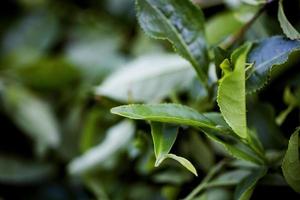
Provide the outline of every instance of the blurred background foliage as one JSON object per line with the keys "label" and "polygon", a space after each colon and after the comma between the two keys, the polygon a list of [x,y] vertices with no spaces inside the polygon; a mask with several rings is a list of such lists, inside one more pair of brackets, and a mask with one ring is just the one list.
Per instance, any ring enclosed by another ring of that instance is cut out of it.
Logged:
{"label": "blurred background foliage", "polygon": [[[181,102],[203,111],[216,108],[208,100],[203,88],[195,80],[195,74],[187,62],[173,54],[172,47],[166,42],[149,39],[140,29],[136,21],[133,0],[8,0],[1,2],[0,34],[1,40],[0,53],[0,117],[1,129],[0,152],[0,197],[7,199],[176,199],[184,196],[193,189],[206,173],[225,152],[192,129],[182,128],[172,151],[178,152],[193,162],[199,173],[198,179],[171,160],[158,168],[154,168],[154,156],[149,127],[141,122],[123,121],[109,112],[111,107],[126,103],[139,102]],[[207,20],[207,37],[210,44],[218,44],[243,26],[257,11],[257,7],[246,6],[238,1],[208,1],[195,1],[203,7]],[[293,100],[299,93],[299,73],[294,73],[295,77],[289,80],[290,88],[285,90],[281,83],[275,81],[277,89],[267,88],[264,95],[252,98],[252,103],[262,99],[271,103],[260,103],[261,108],[251,109],[250,117],[254,127],[281,132],[278,126],[268,119],[275,117],[273,106],[277,106],[283,111],[287,105],[292,105],[291,111],[294,118],[289,124],[296,124],[299,120],[299,100]],[[282,33],[271,9],[259,18],[245,36],[246,40],[263,38]],[[286,12],[292,23],[299,28],[299,13],[291,11],[300,9],[299,1],[293,1]],[[219,199],[218,195],[230,198],[230,193],[221,189],[211,189],[213,196],[207,199]],[[268,92],[281,95],[285,91],[286,99],[272,99]],[[258,126],[254,121],[259,117],[267,121]],[[291,132],[292,128],[283,121],[283,127]]]}

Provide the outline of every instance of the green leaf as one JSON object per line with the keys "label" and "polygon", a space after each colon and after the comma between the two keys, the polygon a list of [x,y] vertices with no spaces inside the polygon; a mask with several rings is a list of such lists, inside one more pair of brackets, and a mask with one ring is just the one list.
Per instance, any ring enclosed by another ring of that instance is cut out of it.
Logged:
{"label": "green leaf", "polygon": [[209,143],[205,138],[200,135],[195,131],[190,131],[183,141],[180,142],[180,148],[179,148],[183,154],[188,156],[194,160],[195,165],[199,166],[204,172],[208,172],[210,169],[215,163],[215,154]]}
{"label": "green leaf", "polygon": [[[206,24],[207,41],[211,44],[216,44],[227,38],[230,35],[234,33],[240,29],[243,25],[244,23],[238,20],[235,15],[234,12],[230,12],[226,11],[227,12],[223,12],[219,13],[208,20]],[[224,23],[226,23],[226,26],[224,26]]]}
{"label": "green leaf", "polygon": [[237,169],[235,170],[226,172],[218,176],[209,182],[206,187],[212,187],[229,186],[236,185],[240,182],[247,176],[250,174],[249,170],[241,169]]}
{"label": "green leaf", "polygon": [[17,73],[24,82],[31,87],[38,90],[43,91],[56,91],[64,89],[69,86],[75,83],[79,80],[79,74],[77,70],[71,65],[62,58],[52,57],[40,59],[33,63],[34,64],[27,65],[21,68],[17,69]]}
{"label": "green leaf", "polygon": [[252,5],[257,5],[267,3],[268,0],[242,0],[242,2]]}
{"label": "green leaf", "polygon": [[176,138],[177,138],[178,130],[176,126],[173,126],[161,123],[153,122],[151,124],[151,129],[152,137],[154,145],[154,150],[156,158],[156,166],[158,166],[161,162],[161,157],[165,155],[166,154],[168,154],[172,147],[175,142]]}
{"label": "green leaf", "polygon": [[134,124],[129,121],[125,120],[121,122],[110,128],[107,132],[105,139],[99,144],[87,151],[82,155],[80,157],[76,158],[69,163],[68,168],[68,172],[73,175],[83,174],[90,171],[100,168],[104,168],[109,166],[109,161],[112,161],[115,155],[120,151],[126,147],[131,140],[133,136],[135,129]]}
{"label": "green leaf", "polygon": [[232,196],[231,191],[227,190],[229,189],[221,188],[211,188],[204,192],[203,194],[198,197],[193,198],[193,200],[225,200],[232,200]]}
{"label": "green leaf", "polygon": [[299,132],[300,128],[297,128],[297,129],[292,135],[290,138],[288,148],[284,157],[282,164],[282,169],[284,177],[287,182],[296,192],[300,193],[300,170],[299,151]]}
{"label": "green leaf", "polygon": [[30,14],[26,16],[19,18],[20,20],[16,22],[13,26],[11,26],[5,34],[2,41],[3,55],[7,56],[9,62],[15,67],[17,67],[34,62],[37,58],[41,57],[45,52],[51,48],[53,44],[59,36],[59,25],[58,20],[54,13],[46,9],[36,9],[32,12],[29,12]]}
{"label": "green leaf", "polygon": [[224,77],[220,80],[220,84],[218,90],[218,95],[217,99],[220,110],[225,120],[230,126],[236,134],[243,138],[247,137],[246,109],[246,102],[245,79],[245,75],[246,57],[248,52],[250,48],[250,45],[245,45],[235,51],[234,52],[231,57],[231,63],[234,71],[229,71],[229,69],[224,70]]}
{"label": "green leaf", "polygon": [[61,139],[60,136],[61,133],[58,122],[50,105],[29,91],[24,88],[20,86],[11,84],[12,85],[5,85],[3,90],[4,108],[6,112],[20,129],[35,141],[36,149],[37,153],[41,155],[49,148],[58,148]]}
{"label": "green leaf", "polygon": [[192,164],[191,162],[184,158],[176,155],[174,154],[165,154],[162,159],[165,160],[166,158],[170,158],[177,161],[178,162],[187,169],[191,172],[196,176],[198,176],[197,173],[196,169],[195,168]]}
{"label": "green leaf", "polygon": [[137,0],[137,16],[141,27],[149,36],[160,39],[168,39],[174,46],[179,54],[191,62],[199,77],[205,84],[207,80],[207,74],[209,61],[208,56],[207,47],[205,39],[204,22],[204,17],[202,11],[195,6],[190,1],[176,0]]}
{"label": "green leaf", "polygon": [[247,63],[253,63],[252,69],[248,71],[247,76],[247,80],[246,84],[247,92],[254,92],[262,88],[267,82],[269,78],[272,68],[275,66],[281,65],[288,61],[289,55],[293,52],[300,50],[300,41],[296,40],[290,40],[280,36],[275,36],[263,40],[253,46],[255,47],[249,53]]}
{"label": "green leaf", "polygon": [[275,120],[275,113],[273,108],[271,105],[257,101],[253,101],[249,100],[247,106],[248,110],[247,115],[248,125],[250,129],[255,130],[260,141],[265,149],[271,149],[282,148],[285,146],[286,140],[283,136],[278,126],[276,125]]}
{"label": "green leaf", "polygon": [[195,75],[189,63],[177,55],[167,54],[159,54],[155,55],[149,55],[143,56],[134,60],[112,74],[99,86],[96,89],[96,95],[103,95],[124,102],[157,102],[165,98],[173,92],[179,92],[188,88],[191,84]]}
{"label": "green leaf", "polygon": [[139,120],[147,120],[157,122],[171,123],[175,124],[191,126],[199,128],[208,136],[212,139],[224,145],[227,150],[234,156],[238,158],[247,160],[255,163],[262,164],[264,163],[262,155],[259,155],[254,151],[247,145],[241,142],[241,141],[231,130],[223,119],[219,113],[206,113],[202,114],[193,109],[189,107],[177,104],[154,104],[150,105],[136,104],[131,104],[133,105],[128,105],[116,107],[111,109],[111,112],[118,115],[132,119]]}
{"label": "green leaf", "polygon": [[234,196],[234,200],[248,200],[250,199],[256,184],[262,177],[266,175],[267,171],[267,168],[264,167],[254,170],[246,177],[239,183],[235,191]]}
{"label": "green leaf", "polygon": [[21,159],[21,158],[4,155],[0,155],[0,181],[1,183],[12,184],[26,184],[39,183],[40,181],[44,181],[48,178],[52,176],[55,170],[53,166],[48,164],[34,161]]}
{"label": "green leaf", "polygon": [[189,107],[182,105],[169,103],[171,104],[148,104],[150,105],[142,104],[135,104],[127,105],[116,107],[111,109],[111,112],[118,115],[132,119],[141,120],[148,120],[156,122],[175,123],[173,124],[187,125],[197,127],[205,127],[219,130],[218,129],[212,120],[204,115]]}
{"label": "green leaf", "polygon": [[116,69],[126,61],[124,55],[121,54],[119,50],[123,42],[122,38],[123,32],[121,31],[119,26],[114,25],[114,21],[110,20],[110,18],[106,18],[98,17],[96,21],[90,20],[86,20],[74,19],[74,26],[70,28],[69,32],[72,39],[67,41],[65,48],[65,52],[66,60],[68,61],[76,67],[82,76],[83,80],[89,83],[99,83],[99,81]]}
{"label": "green leaf", "polygon": [[280,25],[285,35],[289,38],[293,40],[298,39],[300,39],[300,34],[293,26],[289,21],[286,16],[284,12],[283,5],[283,0],[281,0],[277,3],[279,3],[278,14],[278,19],[280,23]]}
{"label": "green leaf", "polygon": [[187,169],[197,176],[197,173],[195,167],[186,159],[173,154],[169,154],[170,151],[176,139],[178,131],[176,126],[172,125],[169,125],[155,122],[151,122],[151,131],[154,144],[154,150],[156,158],[155,166],[158,167],[165,159],[169,158],[173,159],[177,161],[181,164]]}

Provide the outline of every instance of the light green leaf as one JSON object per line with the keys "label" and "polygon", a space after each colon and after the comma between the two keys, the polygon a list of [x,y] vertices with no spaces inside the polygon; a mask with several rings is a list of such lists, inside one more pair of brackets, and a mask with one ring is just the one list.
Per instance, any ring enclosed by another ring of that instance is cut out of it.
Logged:
{"label": "light green leaf", "polygon": [[205,38],[204,23],[204,17],[202,11],[199,9],[189,1],[165,0],[137,0],[137,16],[141,27],[149,36],[160,39],[168,39],[174,46],[179,54],[191,62],[199,77],[206,84],[209,60]]}
{"label": "light green leaf", "polygon": [[190,171],[196,176],[198,176],[197,173],[196,169],[195,168],[192,164],[191,162],[184,158],[176,155],[174,154],[165,154],[162,159],[163,160],[167,159],[165,158],[170,158],[177,161],[183,166]]}
{"label": "light green leaf", "polygon": [[4,108],[6,112],[12,119],[17,126],[36,142],[36,150],[38,154],[42,155],[49,148],[57,148],[60,143],[60,131],[57,119],[56,119],[53,111],[49,104],[44,101],[33,94],[24,88],[20,86],[14,85],[6,85],[3,90]]}
{"label": "light green leaf", "polygon": [[74,175],[83,174],[89,171],[91,171],[101,167],[106,167],[109,165],[109,161],[112,161],[113,157],[121,150],[125,148],[131,140],[133,136],[135,129],[134,124],[129,121],[125,120],[112,127],[108,130],[105,138],[100,144],[92,148],[85,153],[81,156],[71,161],[68,166],[68,170],[70,174]]}
{"label": "light green leaf", "polygon": [[208,118],[204,115],[189,107],[182,105],[169,103],[171,104],[148,104],[150,105],[142,104],[135,104],[127,105],[116,107],[111,109],[111,113],[132,119],[141,120],[148,120],[158,122],[172,123],[176,124],[193,126],[198,127],[206,127],[210,128],[217,129],[215,124]]}
{"label": "light green leaf", "polygon": [[263,167],[260,168],[255,170],[254,170],[246,177],[240,182],[237,187],[234,194],[234,200],[248,200],[250,199],[256,184],[262,177],[266,175],[267,171],[267,168]]}
{"label": "light green leaf", "polygon": [[247,54],[250,49],[250,44],[245,45],[233,52],[231,59],[231,63],[233,68],[233,72],[229,72],[229,70],[224,70],[225,73],[223,78],[221,79],[218,91],[218,95],[217,99],[220,110],[225,120],[230,126],[236,134],[243,138],[247,137],[246,109],[246,99],[245,78],[245,74],[246,58]]}
{"label": "light green leaf", "polygon": [[[225,11],[227,12],[223,12],[219,13],[208,20],[206,24],[207,41],[211,44],[216,44],[227,38],[230,35],[234,33],[240,29],[243,25],[244,23],[240,21],[235,17],[233,12],[231,12]],[[224,26],[224,23],[226,23],[226,26]]]}
{"label": "light green leaf", "polygon": [[242,0],[242,2],[252,5],[257,5],[267,3],[268,0]]}
{"label": "light green leaf", "polygon": [[163,123],[151,122],[151,129],[152,137],[154,145],[154,150],[156,158],[156,166],[158,166],[161,162],[161,157],[169,153],[172,147],[175,142],[178,132],[177,127],[175,126],[164,124]]}
{"label": "light green leaf", "polygon": [[134,60],[112,74],[99,86],[96,89],[96,95],[103,95],[124,102],[157,102],[165,98],[173,92],[179,92],[188,88],[191,84],[195,75],[189,63],[179,56],[170,54],[158,54],[154,55],[149,55],[143,56]]}
{"label": "light green leaf", "polygon": [[264,163],[262,156],[257,154],[254,150],[246,144],[242,143],[240,139],[234,134],[223,119],[219,113],[206,113],[202,114],[193,109],[189,107],[177,104],[154,104],[150,105],[136,104],[131,104],[133,105],[128,105],[116,107],[111,109],[111,112],[118,115],[132,119],[141,120],[147,120],[157,122],[172,123],[174,124],[192,126],[201,129],[206,135],[224,145],[227,150],[234,156],[238,158],[247,160],[256,163],[260,164]]}
{"label": "light green leaf", "polygon": [[278,19],[280,23],[280,25],[285,35],[289,38],[293,40],[298,39],[300,39],[300,34],[293,26],[289,21],[286,16],[284,12],[283,5],[283,0],[279,0],[278,17]]}
{"label": "light green leaf", "polygon": [[287,182],[296,192],[300,193],[300,170],[299,151],[299,132],[300,128],[298,128],[292,135],[290,138],[288,148],[284,157],[282,164],[282,169],[284,177]]}
{"label": "light green leaf", "polygon": [[286,87],[284,91],[283,99],[286,105],[288,105],[288,107],[286,109],[279,113],[279,114],[276,119],[276,123],[281,126],[291,112],[298,106],[299,106],[299,101],[297,97],[297,95],[294,95],[291,90],[290,87]]}
{"label": "light green leaf", "polygon": [[197,173],[195,167],[186,159],[173,154],[168,154],[171,149],[176,139],[178,130],[176,126],[169,125],[155,122],[151,122],[151,131],[154,144],[154,150],[156,158],[156,161],[155,166],[158,167],[165,159],[169,158],[173,159],[177,161],[187,169],[197,176]]}

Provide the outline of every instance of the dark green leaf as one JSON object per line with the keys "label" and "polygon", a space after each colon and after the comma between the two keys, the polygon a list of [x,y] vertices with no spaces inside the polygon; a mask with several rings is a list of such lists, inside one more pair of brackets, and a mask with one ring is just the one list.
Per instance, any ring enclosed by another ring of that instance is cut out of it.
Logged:
{"label": "dark green leaf", "polygon": [[264,176],[266,175],[267,171],[268,170],[264,167],[257,169],[252,171],[248,176],[243,179],[237,187],[235,191],[234,198],[234,200],[249,200],[251,197],[253,191],[257,182]]}
{"label": "dark green leaf", "polygon": [[285,145],[286,141],[286,140],[283,136],[278,126],[276,125],[275,120],[275,115],[274,110],[271,105],[263,103],[253,100],[249,100],[247,106],[248,108],[247,117],[249,128],[255,130],[259,139],[263,145],[265,149],[272,149],[281,148]]}
{"label": "dark green leaf", "polygon": [[213,189],[208,189],[208,190],[203,193],[205,194],[200,195],[200,196],[193,199],[194,200],[222,200],[230,200],[232,199],[232,195],[230,191],[226,189],[222,188],[211,188]]}
{"label": "dark green leaf", "polygon": [[212,180],[208,183],[207,187],[211,187],[228,186],[237,185],[240,181],[250,174],[249,170],[242,169],[238,169],[232,171],[226,172],[218,176]]}
{"label": "dark green leaf", "polygon": [[52,165],[47,164],[34,161],[30,161],[10,156],[10,157],[2,155],[0,157],[0,182],[4,183],[15,184],[23,184],[25,183],[30,184],[44,180],[52,175],[54,171],[54,169]]}
{"label": "dark green leaf", "polygon": [[179,54],[191,62],[201,80],[204,82],[207,80],[208,62],[208,53],[205,39],[204,22],[204,18],[201,11],[189,1],[179,0],[137,0],[137,16],[141,26],[146,33],[152,37],[160,39],[168,39],[174,46]]}
{"label": "dark green leaf", "polygon": [[49,104],[21,86],[12,84],[10,85],[6,85],[3,92],[4,106],[5,110],[19,128],[31,137],[36,143],[36,150],[38,154],[43,154],[47,148],[56,148],[59,146],[61,138],[60,137],[60,129],[58,123],[51,106]]}
{"label": "dark green leaf", "polygon": [[300,170],[299,151],[299,129],[300,131],[299,127],[292,135],[290,138],[288,148],[282,163],[282,170],[285,178],[288,183],[296,192],[300,193]]}
{"label": "dark green leaf", "polygon": [[283,3],[283,0],[279,0],[278,17],[278,19],[280,23],[280,25],[283,31],[287,37],[293,40],[298,39],[300,39],[300,34],[293,26],[289,21],[286,16],[284,12],[283,6],[282,1]]}
{"label": "dark green leaf", "polygon": [[272,68],[279,65],[283,64],[288,60],[289,56],[292,52],[300,50],[300,41],[296,40],[293,41],[280,36],[273,36],[275,37],[268,38],[256,44],[249,54],[247,63],[252,63],[254,64],[247,75],[247,80],[246,84],[247,92],[253,92],[262,88],[267,82],[269,78]]}

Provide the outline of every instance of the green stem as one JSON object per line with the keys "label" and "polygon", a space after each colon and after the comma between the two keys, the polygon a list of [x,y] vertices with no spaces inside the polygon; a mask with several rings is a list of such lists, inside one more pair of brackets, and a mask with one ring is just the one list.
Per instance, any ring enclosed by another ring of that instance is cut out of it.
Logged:
{"label": "green stem", "polygon": [[244,36],[247,31],[260,16],[266,9],[270,3],[271,3],[275,0],[268,0],[264,6],[260,8],[256,14],[242,27],[239,31],[232,36],[227,39],[224,43],[220,45],[223,49],[227,49],[237,42],[238,41]]}
{"label": "green stem", "polygon": [[210,170],[206,177],[203,180],[186,198],[183,199],[185,200],[191,200],[204,189],[205,189],[208,184],[208,183],[216,174],[217,173],[221,170],[226,163],[226,162],[227,161],[223,160]]}

